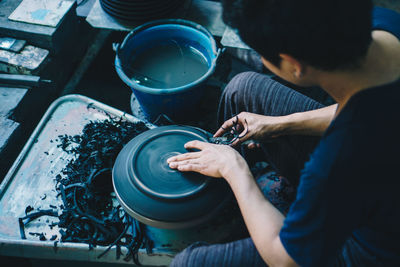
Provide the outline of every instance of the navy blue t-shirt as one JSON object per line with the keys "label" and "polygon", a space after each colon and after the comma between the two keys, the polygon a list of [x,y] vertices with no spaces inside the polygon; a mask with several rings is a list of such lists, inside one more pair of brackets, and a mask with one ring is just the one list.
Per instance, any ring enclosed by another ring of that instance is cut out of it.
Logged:
{"label": "navy blue t-shirt", "polygon": [[[400,130],[400,80],[389,84],[364,90],[354,95],[329,127],[302,171],[297,196],[285,220],[280,235],[281,240],[289,255],[301,266],[324,266],[337,255],[346,240],[352,236],[366,250],[385,262],[400,266]],[[375,8],[373,15],[373,28],[387,31],[395,35],[400,39],[400,14],[387,9]]]}

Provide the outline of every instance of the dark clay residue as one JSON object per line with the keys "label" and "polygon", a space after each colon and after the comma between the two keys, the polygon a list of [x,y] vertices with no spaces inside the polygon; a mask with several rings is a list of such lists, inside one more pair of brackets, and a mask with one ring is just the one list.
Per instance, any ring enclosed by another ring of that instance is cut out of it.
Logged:
{"label": "dark clay residue", "polygon": [[[26,216],[19,219],[21,238],[26,239],[24,227],[27,223],[42,216],[49,216],[58,217],[61,237],[61,242],[88,243],[90,249],[98,245],[109,246],[99,257],[99,258],[109,251],[114,244],[117,248],[117,260],[122,255],[121,246],[126,247],[129,252],[123,259],[127,261],[132,260],[139,265],[137,253],[143,246],[150,254],[153,246],[152,241],[147,238],[143,230],[143,224],[133,219],[119,206],[113,207],[111,193],[113,192],[111,170],[117,155],[124,145],[134,137],[148,129],[143,122],[132,123],[122,119],[110,118],[104,121],[92,121],[85,126],[81,135],[70,136],[66,135],[59,136],[59,147],[64,151],[75,156],[55,178],[57,182],[56,189],[63,202],[59,209],[41,210],[34,212],[31,206],[26,207]],[[55,240],[54,235],[49,240]]]}

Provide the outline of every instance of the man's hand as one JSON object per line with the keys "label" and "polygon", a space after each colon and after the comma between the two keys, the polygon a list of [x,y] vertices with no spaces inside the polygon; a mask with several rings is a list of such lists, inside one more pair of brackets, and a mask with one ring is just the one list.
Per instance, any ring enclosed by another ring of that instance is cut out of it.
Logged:
{"label": "man's hand", "polygon": [[242,213],[248,229],[256,247],[263,259],[271,266],[297,266],[287,253],[282,244],[279,238],[279,233],[283,223],[284,217],[264,196],[261,192],[252,175],[245,160],[232,146],[207,143],[199,141],[191,141],[185,144],[185,148],[190,149],[197,149],[201,151],[187,153],[172,157],[167,160],[171,168],[181,171],[194,171],[209,176],[217,178],[221,177],[225,178],[230,185],[235,195]]}
{"label": "man's hand", "polygon": [[232,130],[232,126],[240,133],[239,136],[232,144],[234,146],[238,145],[246,141],[249,141],[248,147],[253,148],[258,145],[256,141],[268,138],[268,137],[272,138],[277,137],[280,133],[280,125],[282,125],[282,117],[276,117],[261,115],[256,114],[247,112],[242,112],[234,117],[224,122],[214,135],[214,137],[219,137],[228,132]]}
{"label": "man's hand", "polygon": [[320,136],[325,132],[334,117],[337,110],[337,103],[323,108],[281,116],[267,116],[246,112],[242,112],[236,116],[224,122],[214,135],[214,137],[219,137],[231,131],[234,126],[235,130],[240,133],[239,137],[230,145],[235,146],[247,141],[249,142],[248,148],[254,148],[258,141],[264,141],[268,138],[273,138],[284,135],[297,135]]}
{"label": "man's hand", "polygon": [[181,171],[192,171],[200,173],[207,176],[218,178],[223,177],[227,179],[232,176],[232,172],[242,172],[247,170],[248,166],[246,162],[240,154],[236,150],[229,146],[225,145],[219,145],[198,141],[191,141],[185,144],[185,149],[198,149],[198,152],[191,152],[172,157],[167,160],[171,168]]}

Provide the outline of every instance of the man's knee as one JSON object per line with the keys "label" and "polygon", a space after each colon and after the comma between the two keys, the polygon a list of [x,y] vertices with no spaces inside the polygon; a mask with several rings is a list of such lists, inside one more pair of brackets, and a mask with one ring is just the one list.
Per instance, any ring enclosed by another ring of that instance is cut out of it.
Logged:
{"label": "man's knee", "polygon": [[236,75],[231,79],[225,88],[224,93],[228,96],[236,94],[246,94],[246,91],[257,91],[259,86],[264,87],[270,83],[275,82],[271,78],[266,75],[255,72],[249,71],[247,72],[243,72]]}
{"label": "man's knee", "polygon": [[249,72],[243,72],[235,75],[229,82],[225,88],[224,93],[229,94],[231,94],[240,90],[243,90],[250,79],[257,73],[255,72],[247,71]]}
{"label": "man's knee", "polygon": [[[185,249],[181,252],[176,255],[173,260],[169,267],[178,267],[189,266],[189,265],[193,267],[200,266],[202,261],[203,262],[206,255],[205,251],[204,251],[208,244],[204,242],[196,242]],[[199,250],[203,250],[201,252],[197,251]],[[199,263],[199,265],[195,264]]]}
{"label": "man's knee", "polygon": [[170,266],[171,267],[201,267],[205,266],[214,267],[221,267],[225,266],[234,267],[250,266],[259,267],[265,267],[266,265],[257,251],[251,238],[247,238],[223,244],[208,244],[204,242],[198,242],[193,244],[184,250],[175,257]]}

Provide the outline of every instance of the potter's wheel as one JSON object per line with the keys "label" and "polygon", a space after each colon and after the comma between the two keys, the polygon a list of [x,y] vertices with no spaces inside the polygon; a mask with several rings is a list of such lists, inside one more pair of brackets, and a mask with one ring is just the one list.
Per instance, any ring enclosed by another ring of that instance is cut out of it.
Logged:
{"label": "potter's wheel", "polygon": [[187,142],[193,140],[198,140],[207,142],[210,135],[202,130],[193,127],[172,125],[174,126],[162,126],[145,132],[131,140],[121,151],[116,160],[113,170],[113,180],[114,190],[120,203],[131,216],[148,225],[161,228],[184,228],[194,226],[206,221],[222,208],[230,196],[230,189],[224,180],[210,178],[197,173],[180,172],[169,168],[167,161],[169,157],[187,152],[183,145]]}

